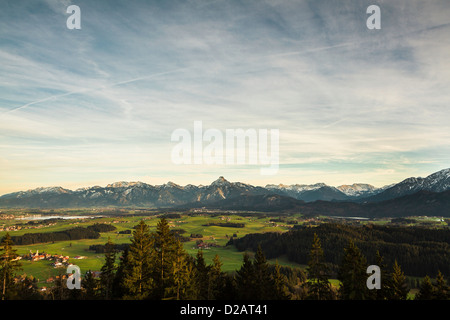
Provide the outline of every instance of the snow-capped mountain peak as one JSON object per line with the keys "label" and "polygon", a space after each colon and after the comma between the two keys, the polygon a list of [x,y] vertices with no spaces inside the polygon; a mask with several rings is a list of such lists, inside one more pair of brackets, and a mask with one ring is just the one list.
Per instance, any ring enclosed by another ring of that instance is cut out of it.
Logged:
{"label": "snow-capped mountain peak", "polygon": [[88,207],[92,205],[135,205],[149,207],[163,207],[186,204],[191,202],[212,201],[244,195],[267,195],[274,194],[290,197],[307,202],[322,200],[378,202],[408,195],[421,191],[440,192],[450,190],[450,169],[445,169],[429,175],[425,178],[413,177],[406,179],[399,183],[380,188],[376,188],[369,184],[357,183],[335,187],[328,186],[324,183],[308,184],[268,184],[263,188],[240,182],[230,182],[221,176],[209,185],[203,186],[188,185],[183,187],[172,182],[161,185],[151,185],[141,182],[129,182],[121,181],[109,184],[105,187],[93,186],[72,191],[61,187],[42,187],[26,191],[22,191],[6,194],[0,197],[0,204],[9,207],[71,207],[81,206]]}
{"label": "snow-capped mountain peak", "polygon": [[118,181],[120,182],[115,182],[106,186],[106,188],[127,188],[135,186],[141,186],[145,184],[141,182],[140,181],[136,182]]}
{"label": "snow-capped mountain peak", "polygon": [[318,183],[309,185],[305,184],[296,184],[290,185],[280,184],[276,185],[274,184],[270,184],[266,185],[267,190],[268,189],[273,189],[286,190],[294,192],[301,192],[314,190],[328,186],[324,183]]}
{"label": "snow-capped mountain peak", "polygon": [[408,195],[416,192],[423,191],[438,192],[442,192],[450,189],[450,168],[444,169],[434,173],[424,178],[420,177],[411,177],[404,180],[399,183],[389,186],[384,188],[383,192],[381,192],[370,199],[372,201],[379,201],[391,199],[402,196]]}
{"label": "snow-capped mountain peak", "polygon": [[370,194],[376,191],[378,189],[373,186],[369,184],[355,183],[351,185],[341,185],[336,188],[348,196],[355,197]]}
{"label": "snow-capped mountain peak", "polygon": [[212,185],[210,186],[224,186],[232,184],[222,176],[221,176],[210,184]]}

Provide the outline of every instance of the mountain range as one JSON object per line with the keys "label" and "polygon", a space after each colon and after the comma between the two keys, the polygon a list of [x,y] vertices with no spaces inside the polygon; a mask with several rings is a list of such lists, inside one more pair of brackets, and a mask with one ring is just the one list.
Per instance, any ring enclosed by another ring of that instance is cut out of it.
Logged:
{"label": "mountain range", "polygon": [[[273,195],[246,195],[204,204],[202,208],[207,209],[243,211],[255,211],[285,213],[301,213],[306,216],[327,216],[350,217],[378,218],[385,217],[433,216],[438,217],[450,217],[450,190],[442,192],[432,192],[423,190],[416,193],[388,200],[377,202],[338,202],[317,200],[313,202],[307,202],[290,197],[272,194]],[[199,205],[194,203],[183,206],[183,208],[197,208]]]}
{"label": "mountain range", "polygon": [[[367,207],[372,210],[381,209],[380,205],[390,205],[390,213],[401,198],[403,207],[408,203],[415,203],[412,208],[422,208],[422,201],[430,208],[432,203],[443,203],[445,208],[450,188],[450,168],[434,173],[424,178],[408,178],[398,183],[380,188],[376,188],[368,184],[361,184],[343,185],[335,187],[320,183],[309,185],[302,184],[286,185],[281,184],[277,185],[269,184],[264,187],[254,186],[240,182],[230,182],[222,176],[207,186],[189,184],[185,186],[181,186],[172,182],[161,185],[152,185],[141,182],[115,182],[104,187],[96,186],[71,190],[60,187],[43,187],[26,191],[22,191],[6,194],[0,197],[0,207],[37,208],[47,208],[104,207],[109,206],[159,208],[191,208],[196,207],[241,208],[265,211],[288,210],[301,207],[303,211],[315,213],[333,209],[334,213],[338,211],[360,213],[364,216],[368,216]],[[436,193],[442,193],[439,197]],[[421,203],[416,203],[419,199]]]}

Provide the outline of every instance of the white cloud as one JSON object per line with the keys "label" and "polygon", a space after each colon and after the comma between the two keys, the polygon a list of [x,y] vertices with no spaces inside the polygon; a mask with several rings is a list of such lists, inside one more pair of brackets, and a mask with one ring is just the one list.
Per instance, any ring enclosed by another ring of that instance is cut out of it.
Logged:
{"label": "white cloud", "polygon": [[[360,2],[350,2],[337,8],[327,2],[257,1],[238,4],[225,1],[195,1],[166,4],[130,2],[116,11],[113,2],[80,2],[83,29],[77,34],[58,25],[66,20],[66,14],[58,15],[62,7],[72,3],[47,0],[52,12],[38,11],[30,18],[19,21],[7,19],[18,12],[2,12],[0,34],[8,40],[0,52],[0,152],[11,173],[1,184],[9,183],[14,175],[21,176],[20,168],[10,165],[14,162],[33,169],[35,159],[47,164],[45,171],[48,175],[57,162],[71,172],[87,163],[100,171],[105,167],[101,157],[114,155],[115,150],[126,154],[110,165],[112,172],[126,178],[134,166],[139,169],[133,176],[148,175],[141,158],[153,158],[152,169],[182,178],[191,168],[173,167],[170,161],[170,133],[177,128],[191,128],[194,120],[202,120],[205,126],[222,130],[229,128],[280,128],[280,161],[298,167],[316,163],[323,165],[322,174],[327,176],[327,164],[339,162],[342,174],[351,177],[348,169],[367,160],[366,181],[375,178],[377,170],[389,170],[401,155],[407,158],[402,165],[429,164],[437,167],[448,162],[449,125],[447,119],[449,100],[445,85],[450,79],[449,45],[447,40],[450,30],[447,20],[450,6],[439,2],[424,6],[419,2],[382,3],[382,31],[370,34],[365,27],[365,10]],[[196,167],[197,177],[226,175],[219,171],[238,172],[235,168]],[[246,168],[238,171],[244,181],[258,180],[253,170]],[[293,169],[291,173],[280,177],[303,180],[305,174]],[[380,169],[369,163],[381,163],[384,159],[389,161]],[[311,177],[321,176],[319,171],[311,171]],[[25,13],[28,7],[16,5]],[[159,156],[147,154],[156,149]]]}

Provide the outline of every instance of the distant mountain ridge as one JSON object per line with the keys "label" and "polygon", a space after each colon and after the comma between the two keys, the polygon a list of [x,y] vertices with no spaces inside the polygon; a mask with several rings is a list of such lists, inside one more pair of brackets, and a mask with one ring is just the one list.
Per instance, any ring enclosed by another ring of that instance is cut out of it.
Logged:
{"label": "distant mountain ridge", "polygon": [[387,217],[426,216],[446,217],[450,217],[450,190],[439,192],[434,192],[422,190],[416,193],[388,200],[377,202],[335,202],[318,200],[313,202],[307,202],[290,197],[278,195],[255,195],[257,196],[244,195],[228,199],[207,203],[194,203],[181,206],[181,208],[196,208],[221,210],[246,211],[253,211],[289,213],[301,213],[307,216],[327,216],[350,217],[376,218]]}
{"label": "distant mountain ridge", "polygon": [[172,207],[192,202],[202,202],[215,201],[245,194],[269,194],[269,191],[261,187],[257,187],[238,182],[232,183],[228,181],[223,177],[220,177],[208,186],[197,186],[193,185],[181,186],[171,182],[161,185],[152,185],[141,182],[126,182],[122,181],[109,184],[105,187],[96,186],[83,188],[79,188],[74,191],[58,187],[39,188],[31,190],[16,192],[4,195],[0,197],[0,207],[31,207],[35,208],[86,207],[115,206],[131,206],[157,208],[163,208]]}
{"label": "distant mountain ridge", "polygon": [[364,201],[375,202],[392,199],[403,196],[413,194],[420,191],[441,192],[445,191],[450,189],[450,168],[444,169],[434,173],[424,178],[419,177],[417,178],[412,177],[406,179],[401,182],[387,188],[383,191],[377,194],[376,194],[369,197]]}
{"label": "distant mountain ridge", "polygon": [[316,201],[345,202],[379,202],[413,194],[421,191],[440,192],[450,190],[450,169],[443,169],[424,178],[408,178],[399,183],[381,188],[376,188],[371,185],[362,183],[335,187],[320,183],[309,185],[302,184],[286,185],[281,184],[277,185],[271,184],[261,187],[239,182],[230,182],[221,176],[209,185],[203,186],[197,186],[190,184],[183,186],[171,182],[161,185],[152,185],[142,182],[132,182],[120,181],[109,184],[105,187],[97,186],[79,188],[74,191],[60,187],[42,187],[26,191],[22,191],[6,194],[0,197],[0,207],[43,208],[84,207],[102,207],[107,206],[161,208],[172,208],[194,203],[200,205],[238,197],[279,195],[308,203]]}

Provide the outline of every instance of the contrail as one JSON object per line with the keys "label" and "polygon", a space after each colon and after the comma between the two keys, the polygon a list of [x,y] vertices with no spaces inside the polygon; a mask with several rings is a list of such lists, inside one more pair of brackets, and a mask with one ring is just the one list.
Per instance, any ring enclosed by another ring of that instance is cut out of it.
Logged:
{"label": "contrail", "polygon": [[270,55],[267,57],[281,57],[285,56],[298,55],[315,52],[323,51],[336,48],[351,46],[357,44],[355,43],[344,43],[340,44],[329,46],[307,49],[306,50],[289,52],[281,53]]}
{"label": "contrail", "polygon": [[2,113],[2,115],[3,115],[16,111],[20,110],[32,105],[47,101],[56,99],[61,97],[66,96],[77,93],[81,92],[83,91],[76,91],[78,92],[73,91],[75,92],[70,92],[58,95],[51,96],[43,99],[34,101],[21,106],[15,108]]}
{"label": "contrail", "polygon": [[118,86],[119,85],[126,84],[142,80],[154,78],[159,76],[173,73],[177,73],[181,71],[189,69],[191,67],[184,67],[186,68],[181,68],[170,71],[162,72],[140,77],[133,79],[123,81],[112,84],[108,87]]}
{"label": "contrail", "polygon": [[30,107],[29,106],[52,100],[55,100],[61,97],[67,96],[75,94],[90,92],[95,92],[107,88],[131,83],[143,80],[149,79],[168,74],[180,72],[184,70],[189,69],[189,67],[181,68],[169,71],[157,73],[149,75],[127,80],[118,82],[112,84],[91,89],[84,88],[80,90],[73,91],[64,93],[63,94],[55,95],[31,102],[4,112],[0,115],[5,115],[25,108]]}

